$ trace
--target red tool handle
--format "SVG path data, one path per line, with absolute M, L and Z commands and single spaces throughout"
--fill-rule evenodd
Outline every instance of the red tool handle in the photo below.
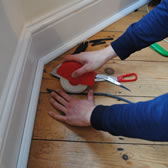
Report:
M 130 73 L 128 74 L 122 75 L 117 77 L 118 82 L 130 82 L 138 80 L 136 79 L 138 78 L 136 73 Z M 127 77 L 131 77 L 129 76 L 134 76 L 134 78 L 130 79 L 124 79 Z

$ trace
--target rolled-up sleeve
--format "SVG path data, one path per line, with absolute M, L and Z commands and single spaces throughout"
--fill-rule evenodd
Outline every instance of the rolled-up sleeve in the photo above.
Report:
M 119 57 L 123 60 L 136 51 L 141 50 L 141 49 L 146 47 L 155 42 L 161 41 L 162 40 L 167 37 L 168 37 L 168 0 L 163 0 L 162 2 L 149 13 L 145 16 L 138 22 L 134 23 L 128 27 L 128 28 L 125 33 L 118 38 L 118 39 L 111 43 L 111 45 Z

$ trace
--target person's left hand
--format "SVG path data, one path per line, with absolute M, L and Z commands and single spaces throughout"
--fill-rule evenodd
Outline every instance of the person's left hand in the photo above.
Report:
M 55 119 L 66 123 L 70 125 L 77 126 L 89 126 L 91 125 L 90 120 L 91 115 L 93 110 L 94 110 L 95 106 L 93 92 L 92 90 L 89 91 L 87 100 L 82 100 L 74 98 L 71 96 L 60 90 L 58 93 L 54 92 L 51 93 L 51 97 L 50 102 L 54 107 L 64 113 L 66 115 L 59 115 L 54 112 L 49 112 L 49 115 Z

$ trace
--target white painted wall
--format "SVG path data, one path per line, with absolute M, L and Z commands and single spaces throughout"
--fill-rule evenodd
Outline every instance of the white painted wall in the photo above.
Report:
M 17 33 L 18 37 L 19 35 L 22 30 L 24 24 L 42 16 L 43 16 L 51 12 L 61 8 L 72 3 L 81 1 L 83 0 L 35 0 L 37 1 L 31 0 L 0 0 L 1 6 L 3 8 L 7 18 L 10 23 L 11 28 Z
M 82 0 L 19 0 L 22 1 L 24 13 L 26 21 L 31 21 L 35 19 L 52 11 L 63 7 L 68 4 L 73 2 L 80 1 Z
M 4 90 L 4 86 L 11 66 L 12 61 L 14 58 L 15 53 L 16 49 L 20 36 L 21 33 L 25 24 L 30 21 L 35 19 L 48 13 L 52 11 L 60 8 L 70 3 L 75 2 L 80 0 L 35 0 L 37 1 L 31 0 L 0 0 L 0 101 L 1 99 L 2 91 Z
M 6 18 L 8 21 L 10 25 L 12 30 L 16 33 L 18 38 L 19 38 L 21 32 L 23 28 L 25 20 L 23 10 L 23 8 L 21 4 L 21 0 L 0 0 L 1 2 L 1 9 L 2 7 L 6 16 Z
M 9 2 L 6 0 L 5 5 L 4 2 L 0 0 L 0 98 L 3 90 L 3 89 L 11 64 L 12 60 L 14 56 L 15 52 L 19 37 L 19 35 L 21 31 L 23 26 L 23 22 L 21 22 L 20 18 L 17 17 L 17 13 L 16 13 L 10 9 L 12 5 L 6 4 Z M 14 6 L 12 7 L 16 8 Z M 9 8 L 6 7 L 8 6 Z M 8 16 L 10 15 L 11 17 Z M 17 9 L 13 9 L 15 10 Z

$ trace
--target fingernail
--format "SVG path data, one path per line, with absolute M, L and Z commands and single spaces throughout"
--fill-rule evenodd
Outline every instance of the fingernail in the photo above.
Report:
M 75 73 L 72 73 L 72 78 L 76 78 L 76 77 Z
M 51 91 L 51 95 L 54 95 L 55 94 L 54 90 L 52 93 Z
M 50 94 L 53 96 L 55 96 L 58 92 L 58 90 L 56 90 Z
M 52 115 L 54 113 L 52 112 L 48 112 L 49 115 Z

